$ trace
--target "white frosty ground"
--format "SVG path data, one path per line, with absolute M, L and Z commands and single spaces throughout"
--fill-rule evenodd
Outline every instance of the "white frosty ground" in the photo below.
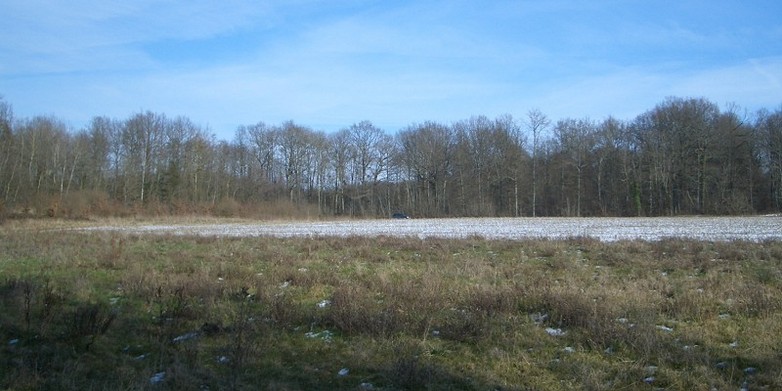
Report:
M 751 241 L 782 240 L 782 216 L 751 216 L 747 217 L 672 217 L 650 218 L 462 218 L 454 219 L 364 220 L 335 221 L 271 222 L 193 225 L 151 225 L 132 227 L 109 226 L 85 228 L 88 230 L 115 231 L 138 234 L 148 233 L 235 237 L 253 237 L 264 236 L 279 237 L 360 236 L 373 237 L 382 236 L 432 238 L 458 238 L 481 237 L 488 239 L 559 239 L 575 237 L 589 237 L 604 241 L 613 241 L 639 239 L 652 241 L 667 238 L 683 238 L 712 241 L 746 240 Z

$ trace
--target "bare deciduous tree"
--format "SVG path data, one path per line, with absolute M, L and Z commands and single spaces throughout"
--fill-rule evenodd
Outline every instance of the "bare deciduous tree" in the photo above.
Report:
M 533 218 L 537 215 L 537 190 L 538 186 L 537 157 L 540 141 L 543 134 L 547 129 L 550 124 L 550 119 L 538 109 L 532 109 L 527 114 L 526 123 L 527 127 L 532 134 L 532 146 L 531 151 L 532 159 L 532 204 L 531 206 Z

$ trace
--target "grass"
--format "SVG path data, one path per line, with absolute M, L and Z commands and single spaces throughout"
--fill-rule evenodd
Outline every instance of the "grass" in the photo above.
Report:
M 40 389 L 257 389 L 280 390 L 317 389 L 471 389 L 534 390 L 737 389 L 746 384 L 751 389 L 782 389 L 782 243 L 715 243 L 678 240 L 603 243 L 588 239 L 541 241 L 430 240 L 390 238 L 346 238 L 295 239 L 152 236 L 52 231 L 39 221 L 34 227 L 0 226 L 0 389 Z

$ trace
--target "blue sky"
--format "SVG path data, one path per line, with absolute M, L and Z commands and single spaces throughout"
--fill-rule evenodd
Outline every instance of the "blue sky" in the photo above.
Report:
M 368 119 L 391 134 L 410 124 L 430 120 L 447 124 L 476 115 L 522 117 L 534 107 L 556 120 L 564 117 L 602 119 L 609 115 L 628 120 L 662 102 L 667 96 L 704 97 L 723 107 L 734 102 L 751 113 L 760 108 L 775 110 L 782 105 L 782 1 L 764 1 L 330 1 L 199 1 L 103 1 L 0 0 L 0 94 L 12 105 L 17 118 L 54 114 L 75 130 L 85 126 L 93 116 L 105 115 L 122 120 L 142 110 L 187 117 L 228 141 L 238 126 L 263 122 L 275 125 L 289 119 L 317 130 L 334 131 Z

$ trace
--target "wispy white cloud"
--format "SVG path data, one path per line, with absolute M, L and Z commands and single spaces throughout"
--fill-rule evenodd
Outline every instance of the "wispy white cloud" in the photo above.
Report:
M 155 64 L 143 50 L 144 43 L 165 40 L 190 40 L 206 38 L 222 34 L 229 34 L 243 28 L 274 23 L 275 18 L 273 9 L 259 2 L 229 1 L 222 2 L 200 1 L 190 1 L 186 3 L 145 0 L 129 2 L 123 1 L 98 1 L 80 0 L 65 2 L 54 2 L 31 0 L 12 0 L 3 5 L 8 13 L 4 20 L 5 27 L 0 30 L 0 58 L 2 65 L 1 72 L 8 74 L 23 74 L 69 72 L 112 69 L 147 68 Z
M 782 89 L 782 57 L 769 57 L 748 60 L 734 64 L 703 69 L 638 67 L 622 69 L 600 75 L 585 75 L 578 81 L 567 80 L 559 84 L 551 84 L 545 94 L 538 99 L 531 99 L 524 104 L 539 107 L 554 118 L 571 117 L 589 117 L 600 120 L 610 115 L 622 119 L 630 120 L 670 96 L 691 97 L 704 97 L 720 105 L 735 103 L 751 111 L 765 107 L 772 108 L 782 103 L 782 97 L 779 93 Z
M 558 119 L 567 117 L 576 118 L 589 118 L 597 120 L 610 116 L 622 119 L 631 119 L 661 100 L 667 95 L 665 91 L 667 78 L 658 74 L 634 68 L 616 70 L 610 73 L 580 77 L 578 80 L 564 80 L 558 83 L 553 83 L 544 88 L 541 95 L 526 99 L 522 104 L 529 107 L 537 107 L 552 118 Z
M 767 58 L 753 58 L 728 66 L 702 70 L 687 75 L 681 78 L 678 83 L 671 88 L 671 95 L 684 96 L 702 96 L 707 97 L 719 104 L 734 103 L 753 109 L 758 109 L 770 105 L 782 104 L 782 57 L 769 57 Z
M 475 115 L 521 114 L 536 106 L 553 118 L 588 116 L 597 119 L 610 115 L 629 119 L 671 95 L 702 96 L 721 104 L 731 100 L 746 106 L 777 106 L 782 64 L 779 57 L 782 28 L 763 12 L 732 6 L 714 13 L 697 13 L 686 3 L 665 11 L 658 6 L 620 2 L 519 1 L 507 2 L 419 1 L 412 2 L 358 1 L 213 1 L 166 2 L 143 0 L 130 2 L 78 0 L 62 4 L 33 0 L 9 0 L 4 3 L 5 23 L 0 26 L 0 91 L 22 115 L 53 112 L 78 126 L 94 115 L 124 117 L 135 110 L 151 110 L 187 116 L 228 138 L 237 125 L 264 121 L 274 123 L 290 119 L 329 131 L 368 118 L 392 132 L 410 123 L 431 120 L 449 122 Z

